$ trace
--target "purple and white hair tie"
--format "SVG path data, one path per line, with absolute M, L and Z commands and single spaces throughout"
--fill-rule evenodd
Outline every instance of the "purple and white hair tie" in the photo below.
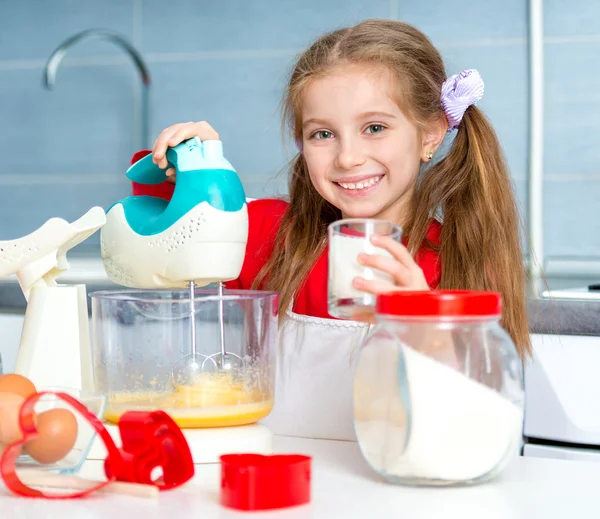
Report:
M 441 93 L 441 103 L 449 124 L 448 131 L 458 128 L 465 112 L 468 107 L 477 103 L 482 98 L 484 91 L 484 83 L 479 73 L 476 69 L 468 69 L 450 77 L 443 83 Z

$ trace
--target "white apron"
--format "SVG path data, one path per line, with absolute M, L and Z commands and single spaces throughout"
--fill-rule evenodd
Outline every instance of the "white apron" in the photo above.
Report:
M 336 440 L 356 440 L 353 424 L 353 385 L 354 367 L 359 348 L 369 329 L 369 325 L 359 322 L 311 317 L 293 313 L 290 306 L 279 327 L 274 407 L 270 415 L 262 421 L 274 434 Z

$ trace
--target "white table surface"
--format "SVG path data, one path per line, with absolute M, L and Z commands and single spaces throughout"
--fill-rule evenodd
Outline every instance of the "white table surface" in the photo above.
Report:
M 414 488 L 391 485 L 378 480 L 363 460 L 355 443 L 275 437 L 276 452 L 309 454 L 313 457 L 312 503 L 297 508 L 266 512 L 239 512 L 224 508 L 218 502 L 220 465 L 197 465 L 194 479 L 181 488 L 161 493 L 157 498 L 137 498 L 97 494 L 80 500 L 58 501 L 19 498 L 8 494 L 5 489 L 0 490 L 0 518 L 39 519 L 132 519 L 135 515 L 143 518 L 198 519 L 250 517 L 254 516 L 276 519 L 367 519 L 380 518 L 425 519 L 472 518 L 483 519 L 552 518 L 569 519 L 600 517 L 597 498 L 600 481 L 600 463 L 520 457 L 495 481 L 477 486 L 461 488 Z M 101 473 L 101 462 L 88 462 L 80 475 L 97 478 Z

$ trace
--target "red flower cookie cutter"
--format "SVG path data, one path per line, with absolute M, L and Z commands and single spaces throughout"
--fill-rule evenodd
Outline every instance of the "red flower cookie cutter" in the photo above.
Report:
M 311 496 L 311 457 L 295 454 L 289 455 L 229 454 L 220 456 L 221 464 L 221 488 L 220 501 L 222 505 L 241 510 L 263 510 L 290 507 L 309 503 Z
M 159 411 L 152 412 L 138 411 L 130 411 L 123 414 L 118 424 L 123 446 L 118 456 L 109 456 L 105 461 L 105 470 L 107 477 L 115 477 L 118 481 L 122 481 L 157 485 L 162 491 L 179 486 L 189 480 L 194 474 L 194 466 L 190 450 L 181 430 L 165 412 Z M 151 473 L 156 467 L 160 467 L 164 470 L 162 476 L 156 480 L 152 479 Z
M 182 485 L 194 476 L 194 467 L 190 449 L 179 427 L 164 411 L 143 412 L 139 411 L 130 411 L 123 414 L 118 425 L 123 445 L 121 449 L 117 448 L 111 436 L 101 422 L 86 406 L 70 395 L 62 392 L 45 391 L 34 394 L 27 398 L 20 409 L 19 422 L 23 435 L 22 439 L 6 447 L 0 459 L 0 473 L 8 489 L 15 494 L 26 497 L 42 497 L 50 499 L 63 499 L 83 497 L 106 486 L 113 481 L 131 482 L 156 485 L 162 490 Z M 86 489 L 67 494 L 57 494 L 47 493 L 27 486 L 19 479 L 16 468 L 16 462 L 21 452 L 21 447 L 38 436 L 34 421 L 34 405 L 44 396 L 50 394 L 66 402 L 90 423 L 104 443 L 108 452 L 104 467 L 107 480 L 98 483 Z M 163 477 L 152 481 L 151 472 L 159 466 L 163 469 Z

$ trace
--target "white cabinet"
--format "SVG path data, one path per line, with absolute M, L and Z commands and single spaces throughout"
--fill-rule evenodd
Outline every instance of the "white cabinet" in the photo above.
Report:
M 600 462 L 600 451 L 594 448 L 561 446 L 537 444 L 528 444 L 524 446 L 523 455 L 531 457 L 572 460 L 583 461 Z
M 13 372 L 16 361 L 17 352 L 20 340 L 24 318 L 24 314 L 0 313 L 0 354 L 2 358 L 3 369 L 4 373 L 8 373 Z
M 532 335 L 534 357 L 525 367 L 525 415 L 524 432 L 525 436 L 536 441 L 525 446 L 524 455 L 529 456 L 600 460 L 600 397 L 600 379 L 597 374 L 600 363 L 600 337 L 588 336 Z

